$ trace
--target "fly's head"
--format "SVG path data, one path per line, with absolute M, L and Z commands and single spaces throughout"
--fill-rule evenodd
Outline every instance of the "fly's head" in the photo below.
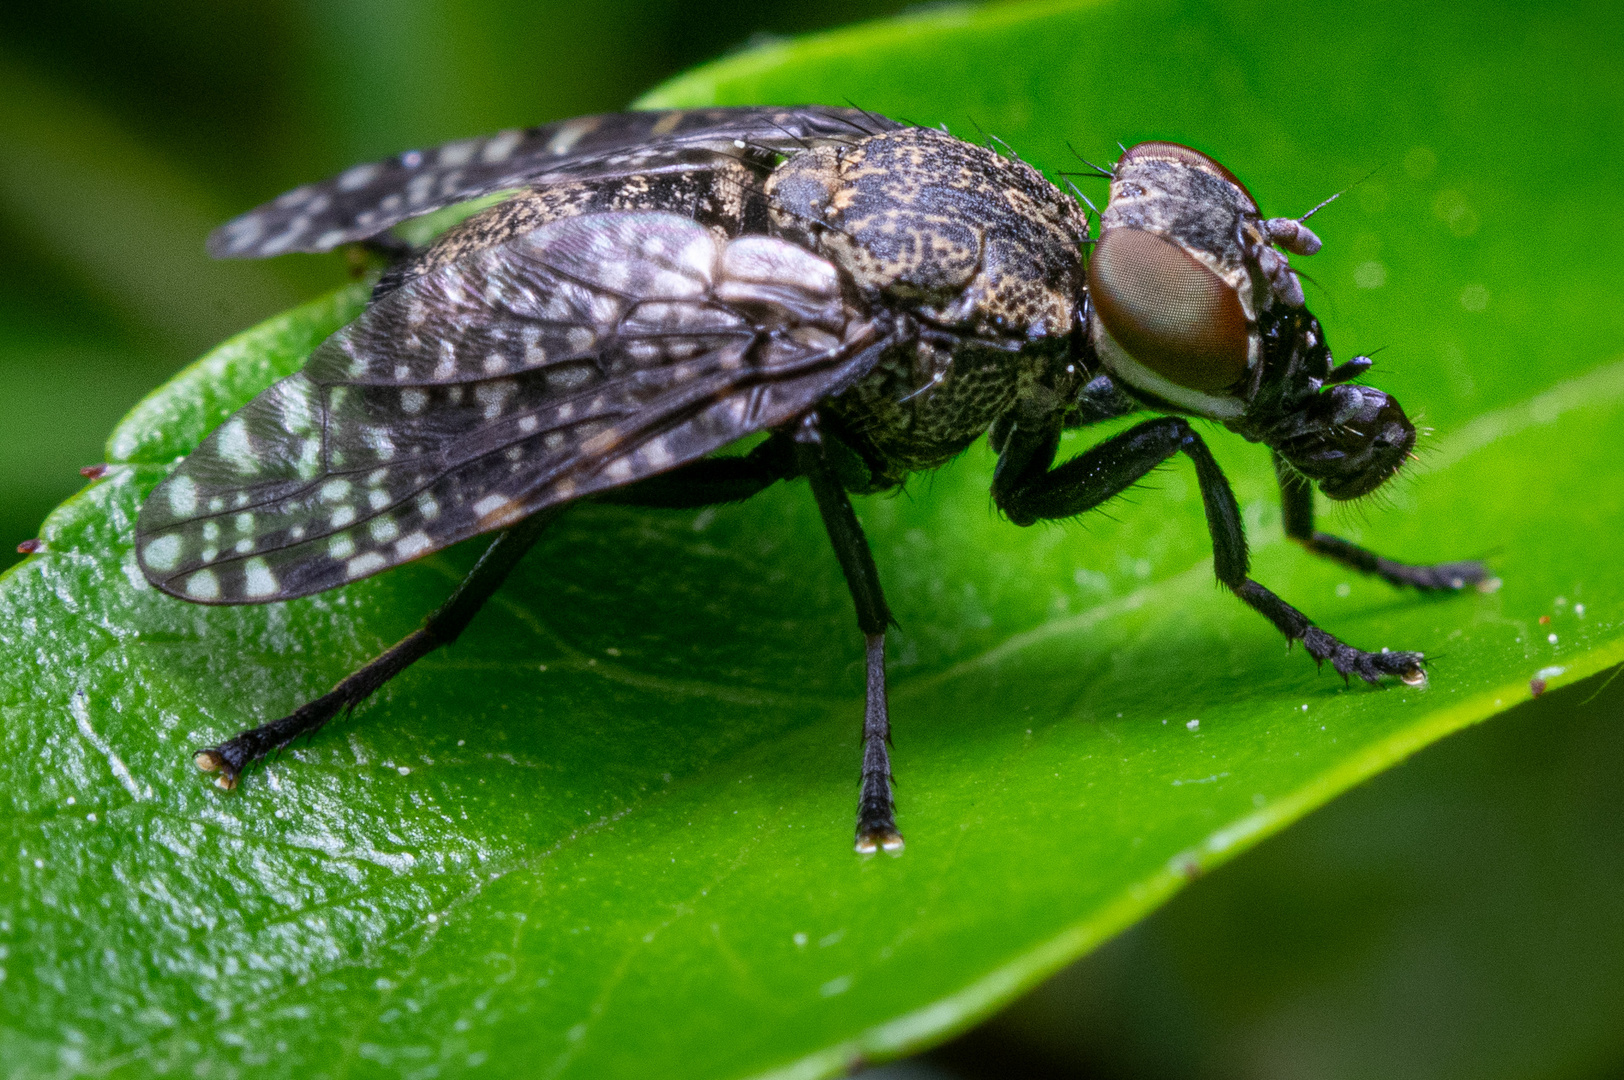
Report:
M 1112 171 L 1110 197 L 1087 269 L 1090 342 L 1111 376 L 1151 406 L 1216 419 L 1248 439 L 1266 443 L 1333 500 L 1354 499 L 1379 487 L 1405 462 L 1415 442 L 1415 429 L 1392 396 L 1352 382 L 1372 363 L 1362 356 L 1337 366 L 1287 257 L 1318 252 L 1321 241 L 1298 219 L 1262 217 L 1253 198 L 1231 172 L 1203 153 L 1177 144 L 1153 141 L 1128 149 Z

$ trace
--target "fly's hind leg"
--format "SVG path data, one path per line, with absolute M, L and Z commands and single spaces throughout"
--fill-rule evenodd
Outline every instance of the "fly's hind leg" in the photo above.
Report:
M 198 750 L 193 758 L 201 770 L 219 773 L 218 784 L 227 789 L 235 787 L 245 765 L 286 746 L 302 735 L 313 734 L 336 716 L 354 708 L 404 669 L 434 650 L 455 640 L 559 512 L 557 507 L 538 512 L 499 534 L 448 600 L 425 620 L 423 626 L 340 682 L 331 691 L 278 720 L 241 733 L 223 743 Z
M 221 744 L 196 751 L 195 761 L 203 771 L 218 772 L 220 786 L 234 788 L 244 766 L 320 728 L 341 713 L 351 710 L 407 667 L 439 647 L 453 643 L 562 508 L 548 508 L 499 534 L 447 602 L 425 620 L 424 625 L 338 684 L 332 691 L 278 720 L 240 734 Z M 602 501 L 665 507 L 695 507 L 743 499 L 794 472 L 789 441 L 776 436 L 743 457 L 706 459 L 599 496 Z
M 1454 591 L 1484 582 L 1488 571 L 1480 561 L 1465 561 L 1426 565 L 1412 565 L 1397 562 L 1371 552 L 1339 537 L 1316 530 L 1314 526 L 1314 497 L 1311 483 L 1293 470 L 1276 453 L 1274 460 L 1282 501 L 1284 531 L 1288 537 L 1309 551 L 1369 575 L 1378 576 L 1396 586 L 1411 586 L 1423 591 Z

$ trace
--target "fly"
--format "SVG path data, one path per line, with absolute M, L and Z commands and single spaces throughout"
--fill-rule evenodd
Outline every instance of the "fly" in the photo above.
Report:
M 1080 204 L 1014 156 L 854 109 L 755 107 L 599 115 L 402 154 L 293 191 L 219 228 L 209 243 L 217 257 L 261 257 L 360 242 L 397 254 L 363 313 L 212 433 L 146 500 L 137 523 L 137 555 L 146 578 L 168 595 L 203 604 L 269 603 L 333 589 L 478 534 L 496 534 L 472 572 L 418 630 L 292 714 L 197 752 L 196 763 L 232 788 L 246 765 L 352 708 L 423 655 L 454 640 L 551 521 L 575 500 L 690 509 L 741 500 L 779 481 L 806 479 L 850 589 L 865 642 L 867 682 L 856 849 L 901 849 L 891 785 L 884 640 L 893 620 L 849 494 L 891 490 L 989 434 L 999 457 L 990 488 L 995 503 L 1016 526 L 1073 517 L 1111 500 L 1178 453 L 1195 465 L 1221 584 L 1345 678 L 1425 682 L 1422 653 L 1364 651 L 1342 642 L 1251 578 L 1241 516 L 1227 481 L 1189 418 L 1206 418 L 1272 450 L 1288 536 L 1314 553 L 1401 586 L 1447 592 L 1484 580 L 1479 562 L 1410 566 L 1315 529 L 1313 487 L 1335 501 L 1362 497 L 1389 480 L 1410 457 L 1416 432 L 1393 397 L 1355 381 L 1372 365 L 1364 356 L 1336 364 L 1288 259 L 1321 246 L 1301 219 L 1265 219 L 1239 179 L 1204 153 L 1162 141 L 1130 147 L 1108 172 L 1111 191 L 1096 234 Z M 387 232 L 404 220 L 499 191 L 512 193 L 420 249 L 405 248 Z M 1157 415 L 1057 465 L 1061 432 L 1147 410 Z M 768 437 L 744 456 L 711 456 L 746 435 Z

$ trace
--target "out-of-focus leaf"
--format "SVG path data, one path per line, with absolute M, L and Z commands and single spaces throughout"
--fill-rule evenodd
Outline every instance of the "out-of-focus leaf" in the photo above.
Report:
M 85 102 L 73 98 L 5 56 L 0 56 L 0 208 L 11 226 L 24 228 L 36 242 L 57 253 L 63 269 L 82 279 L 113 308 L 161 344 L 188 356 L 242 325 L 289 304 L 296 296 L 286 268 L 248 263 L 219 264 L 206 256 L 203 239 L 226 214 L 216 198 Z
M 1240 3 L 1193 12 L 1153 5 L 956 9 L 777 46 L 686 77 L 659 101 L 843 101 L 969 133 L 979 123 L 1051 171 L 1145 137 L 1179 137 L 1220 155 L 1273 213 L 1300 212 L 1385 159 L 1396 162 L 1323 215 L 1314 304 L 1343 355 L 1389 343 L 1376 379 L 1439 429 L 1429 459 L 1387 503 L 1330 520 L 1342 532 L 1412 561 L 1488 554 L 1505 588 L 1437 601 L 1394 593 L 1282 545 L 1265 454 L 1214 432 L 1255 540 L 1255 575 L 1352 642 L 1442 653 L 1428 690 L 1350 688 L 1282 650 L 1273 629 L 1214 587 L 1199 497 L 1185 467 L 1084 523 L 1017 531 L 987 508 L 991 457 L 981 447 L 899 496 L 859 506 L 902 629 L 892 643 L 893 711 L 907 853 L 863 861 L 849 852 L 862 672 L 849 601 L 806 491 L 790 484 L 741 506 L 686 514 L 586 506 L 569 513 L 462 641 L 389 686 L 376 703 L 225 795 L 200 782 L 187 749 L 287 711 L 405 632 L 449 590 L 476 552 L 461 549 L 327 595 L 259 609 L 197 609 L 145 589 L 129 548 L 134 513 L 169 461 L 353 310 L 354 294 L 305 309 L 204 361 L 144 405 L 112 438 L 117 469 L 47 523 L 48 549 L 0 582 L 0 782 L 12 854 L 0 863 L 0 1058 L 45 1067 L 312 1075 L 819 1075 L 923 1045 L 971 1022 L 1152 908 L 1186 881 L 1422 745 L 1520 700 L 1536 672 L 1558 685 L 1624 659 L 1623 476 L 1612 455 L 1624 409 L 1623 311 L 1602 268 L 1621 227 L 1594 212 L 1617 191 L 1619 87 L 1594 13 L 1496 9 L 1421 17 L 1412 6 L 1296 9 L 1289 24 Z M 1562 180 L 1505 166 L 1537 132 L 1545 160 L 1588 163 Z M 1561 65 L 1563 85 L 1512 85 L 1504 73 Z
M 1092 1078 L 1163 1076 L 1257 1080 L 1288 1074 L 1327 1080 L 1375 1076 L 1390 1080 L 1524 1080 L 1527 1076 L 1614 1077 L 1624 1068 L 1624 829 L 1624 786 L 1617 781 L 1624 750 L 1624 681 L 1605 674 L 1521 704 L 1489 724 L 1459 734 L 1362 786 L 1189 889 L 1148 919 L 1044 985 L 942 1058 L 975 1055 L 977 1040 L 1051 1057 Z

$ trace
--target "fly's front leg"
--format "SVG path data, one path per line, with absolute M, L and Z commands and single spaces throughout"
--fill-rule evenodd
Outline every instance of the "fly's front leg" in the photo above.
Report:
M 239 734 L 224 743 L 197 751 L 193 759 L 202 771 L 219 773 L 218 785 L 228 789 L 235 787 L 242 769 L 251 762 L 284 747 L 302 735 L 314 733 L 340 713 L 351 710 L 403 670 L 432 651 L 455 640 L 559 512 L 557 508 L 540 511 L 499 534 L 449 599 L 425 620 L 422 627 L 337 684 L 333 690 L 280 719 Z
M 809 482 L 856 606 L 859 627 L 866 639 L 866 691 L 862 765 L 855 845 L 858 852 L 901 851 L 904 842 L 896 827 L 889 750 L 890 735 L 884 661 L 885 630 L 894 622 L 884 598 L 871 552 L 848 497 L 827 461 L 823 440 L 815 414 L 805 418 L 793 432 L 796 468 Z
M 1391 674 L 1415 685 L 1425 680 L 1422 654 L 1413 652 L 1368 653 L 1348 646 L 1312 623 L 1304 615 L 1249 577 L 1249 558 L 1240 513 L 1230 487 L 1201 437 L 1181 417 L 1165 416 L 1142 423 L 1081 454 L 1057 468 L 1052 468 L 1052 434 L 1014 432 L 1005 453 L 1025 466 L 1000 472 L 995 479 L 994 498 L 1016 524 L 1029 525 L 1038 520 L 1071 517 L 1093 508 L 1126 490 L 1175 454 L 1184 453 L 1195 465 L 1214 551 L 1214 567 L 1218 581 L 1267 618 L 1291 641 L 1301 640 L 1315 661 L 1329 661 L 1345 679 L 1353 674 L 1372 684 Z
M 1310 551 L 1364 573 L 1378 576 L 1396 586 L 1411 586 L 1426 591 L 1452 591 L 1483 582 L 1488 572 L 1480 561 L 1466 561 L 1417 566 L 1390 560 L 1333 535 L 1314 530 L 1314 496 L 1311 482 L 1293 470 L 1276 453 L 1274 462 L 1281 493 L 1284 531 L 1288 537 Z

